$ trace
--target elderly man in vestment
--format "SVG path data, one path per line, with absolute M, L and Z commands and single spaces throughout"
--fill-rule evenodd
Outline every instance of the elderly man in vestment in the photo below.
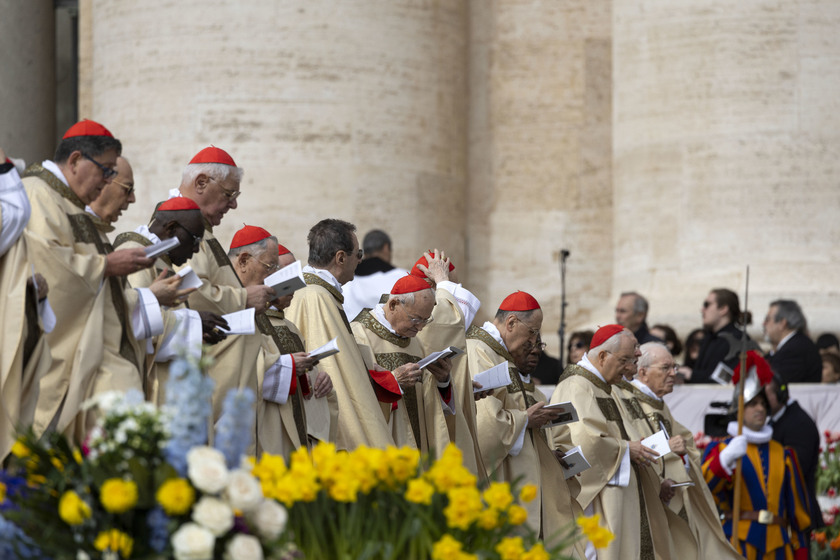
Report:
M 15 439 L 15 429 L 19 426 L 29 426 L 34 418 L 39 379 L 50 369 L 51 357 L 43 332 L 54 328 L 54 316 L 47 300 L 48 286 L 44 277 L 27 266 L 26 240 L 21 235 L 28 222 L 31 210 L 30 204 L 14 163 L 7 158 L 4 151 L 0 148 L 0 295 L 0 316 L 3 324 L 4 336 L 0 353 L 0 462 L 8 455 Z
M 635 395 L 650 427 L 650 434 L 663 429 L 671 436 L 669 442 L 672 452 L 663 457 L 659 476 L 668 483 L 670 499 L 667 504 L 672 514 L 677 514 L 680 521 L 687 522 L 691 534 L 685 535 L 681 525 L 672 515 L 668 517 L 670 532 L 681 557 L 690 557 L 690 553 L 696 549 L 696 558 L 724 558 L 735 559 L 741 557 L 725 537 L 720 522 L 716 504 L 705 482 L 700 463 L 700 454 L 695 445 L 691 432 L 675 420 L 663 397 L 673 391 L 677 366 L 668 348 L 663 343 L 651 342 L 642 345 L 636 376 L 632 383 L 637 391 Z M 694 485 L 675 489 L 669 487 L 672 482 L 679 483 L 690 482 Z
M 522 373 L 516 365 L 526 362 L 528 355 L 537 343 L 543 315 L 537 300 L 528 293 L 517 291 L 503 300 L 492 322 L 486 322 L 480 327 L 472 327 L 467 333 L 467 350 L 470 374 L 475 375 L 497 365 L 507 363 L 511 384 L 494 390 L 489 396 L 477 402 L 477 424 L 480 449 L 490 478 L 536 485 L 539 489 L 538 498 L 525 505 L 528 515 L 528 525 L 549 542 L 571 523 L 579 509 L 575 507 L 573 498 L 543 426 L 558 417 L 559 412 L 544 408 L 547 403 L 545 397 L 530 380 L 530 375 Z
M 409 274 L 425 279 L 435 291 L 436 304 L 432 314 L 432 323 L 418 334 L 417 338 L 426 354 L 454 346 L 466 352 L 466 332 L 481 304 L 473 294 L 457 282 L 455 267 L 442 252 L 436 250 L 432 253 L 427 253 L 416 262 Z M 481 480 L 486 480 L 487 474 L 478 443 L 476 415 L 476 398 L 486 397 L 486 392 L 475 394 L 473 390 L 474 386 L 469 370 L 468 360 L 458 359 L 452 363 L 451 377 L 457 414 L 446 417 L 452 440 L 462 453 L 463 464 Z
M 551 428 L 553 440 L 559 450 L 566 452 L 578 445 L 592 467 L 579 474 L 580 491 L 576 499 L 587 515 L 599 513 L 604 524 L 616 537 L 607 548 L 597 550 L 597 559 L 624 560 L 630 558 L 652 559 L 654 555 L 649 529 L 640 523 L 642 508 L 637 468 L 650 463 L 655 457 L 654 452 L 637 441 L 631 441 L 622 419 L 621 410 L 612 395 L 612 388 L 621 379 L 623 370 L 636 361 L 636 340 L 632 333 L 619 325 L 607 325 L 596 332 L 591 342 L 589 351 L 579 362 L 566 368 L 551 398 L 552 403 L 570 401 L 577 409 L 580 421 Z M 588 542 L 586 552 L 587 558 L 596 558 L 595 549 Z
M 176 290 L 163 312 L 164 328 L 163 332 L 149 341 L 144 370 L 144 389 L 147 400 L 161 406 L 165 401 L 165 389 L 172 360 L 179 356 L 189 356 L 197 362 L 202 356 L 202 342 L 214 344 L 225 338 L 225 334 L 217 327 L 227 327 L 227 322 L 218 315 L 208 311 L 197 312 L 186 307 L 185 300 L 193 290 Z M 175 197 L 159 204 L 149 225 L 141 225 L 133 231 L 121 233 L 115 239 L 115 248 L 144 248 L 168 239 L 177 238 L 180 244 L 167 253 L 159 255 L 153 267 L 136 272 L 126 277 L 130 287 L 151 287 L 159 283 L 172 282 L 176 288 L 181 281 L 172 271 L 174 266 L 181 266 L 198 251 L 204 230 L 202 214 L 197 204 L 189 198 Z
M 338 219 L 325 219 L 313 226 L 308 235 L 309 250 L 308 265 L 303 268 L 306 286 L 297 292 L 286 312 L 286 317 L 296 325 L 311 348 L 317 348 L 335 339 L 340 352 L 322 361 L 320 365 L 329 375 L 335 388 L 341 419 L 336 437 L 337 449 L 351 450 L 361 445 L 382 448 L 395 443 L 379 404 L 379 398 L 395 401 L 400 398 L 399 386 L 390 371 L 378 371 L 370 348 L 357 345 L 343 307 L 342 285 L 353 279 L 355 269 L 362 257 L 354 225 Z
M 51 288 L 51 301 L 57 320 L 56 328 L 46 336 L 54 360 L 49 372 L 41 378 L 34 426 L 38 433 L 52 427 L 82 441 L 95 419 L 94 409 L 81 410 L 82 402 L 103 391 L 142 389 L 140 374 L 144 353 L 138 340 L 151 337 L 162 324 L 159 306 L 151 291 L 143 288 L 123 291 L 124 276 L 153 264 L 140 248 L 112 251 L 107 237 L 100 233 L 85 208 L 117 173 L 114 168 L 122 146 L 104 126 L 86 119 L 71 127 L 58 145 L 54 160 L 30 166 L 23 181 L 32 206 L 32 215 L 25 232 L 30 260 L 36 269 L 42 271 Z
M 742 556 L 749 559 L 808 559 L 809 552 L 806 546 L 806 533 L 810 525 L 809 506 L 807 492 L 794 451 L 772 440 L 772 427 L 766 424 L 769 406 L 763 387 L 772 377 L 770 367 L 757 353 L 750 351 L 747 358 L 748 376 L 744 384 L 744 417 L 743 433 L 738 435 L 738 421 L 731 421 L 727 428 L 730 437 L 710 445 L 705 450 L 702 467 L 705 479 L 723 515 L 723 531 L 729 539 L 732 535 L 736 464 L 741 459 L 740 507 L 737 534 Z M 733 381 L 738 382 L 739 364 Z
M 133 170 L 127 159 L 119 155 L 115 168 L 117 175 L 112 178 L 101 191 L 98 197 L 86 206 L 86 210 L 92 217 L 99 230 L 107 234 L 114 230 L 114 224 L 128 207 L 136 201 L 133 174 Z
M 422 279 L 409 275 L 401 278 L 392 286 L 387 303 L 377 305 L 372 309 L 364 309 L 351 324 L 357 342 L 370 348 L 378 365 L 391 371 L 399 383 L 403 394 L 401 399 L 392 403 L 382 403 L 383 412 L 390 423 L 395 443 L 399 446 L 410 446 L 438 457 L 451 440 L 445 416 L 456 414 L 450 378 L 451 360 L 445 359 L 429 365 L 426 374 L 416 365 L 426 354 L 416 337 L 432 319 L 432 311 L 435 305 L 435 296 L 429 285 Z
M 335 442 L 339 418 L 338 400 L 331 383 L 329 392 L 325 397 L 313 398 L 312 378 L 316 387 L 324 387 L 329 378 L 325 371 L 310 371 L 293 379 L 294 389 L 290 388 L 290 395 L 287 403 L 279 405 L 280 417 L 287 437 L 283 439 L 283 450 L 290 451 L 307 444 L 312 445 L 318 442 Z M 272 306 L 265 314 L 268 320 L 268 324 L 258 315 L 257 324 L 263 333 L 270 335 L 282 354 L 289 355 L 305 352 L 305 340 L 296 326 L 286 318 L 284 312 L 290 305 L 294 297 L 294 292 L 272 300 Z M 278 245 L 278 267 L 281 269 L 297 261 L 294 256 L 284 245 Z M 276 452 L 269 449 L 265 450 L 269 452 Z M 299 387 L 296 380 L 300 380 Z

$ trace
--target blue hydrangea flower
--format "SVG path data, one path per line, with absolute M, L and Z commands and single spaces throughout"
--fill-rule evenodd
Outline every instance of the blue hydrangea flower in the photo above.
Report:
M 223 413 L 216 427 L 215 440 L 215 447 L 224 454 L 228 468 L 232 469 L 239 466 L 241 458 L 246 452 L 252 441 L 253 428 L 255 421 L 254 403 L 255 399 L 254 392 L 249 388 L 244 388 L 240 390 L 232 389 L 226 394 L 223 404 Z
M 169 430 L 171 437 L 164 451 L 166 459 L 176 470 L 180 476 L 186 476 L 187 469 L 186 454 L 192 447 L 206 444 L 208 437 L 208 422 L 212 412 L 211 400 L 213 393 L 214 381 L 203 374 L 198 365 L 184 358 L 177 358 L 170 367 L 170 376 L 166 388 L 166 409 L 170 415 Z

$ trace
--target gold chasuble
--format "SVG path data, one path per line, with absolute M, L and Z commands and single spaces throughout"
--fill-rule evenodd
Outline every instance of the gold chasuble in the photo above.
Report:
M 687 521 L 691 535 L 697 547 L 696 555 L 698 559 L 717 558 L 734 560 L 742 557 L 732 546 L 724 534 L 715 502 L 703 476 L 700 459 L 701 455 L 694 442 L 693 435 L 690 431 L 675 420 L 664 400 L 655 398 L 634 387 L 637 400 L 653 429 L 663 425 L 671 436 L 681 435 L 686 443 L 687 453 L 684 459 L 673 453 L 664 456 L 664 476 L 678 482 L 693 482 L 694 486 L 679 488 L 668 506 L 671 511 Z M 672 533 L 677 551 L 681 559 L 692 557 L 676 536 Z M 688 462 L 688 469 L 685 468 L 684 460 Z M 669 513 L 669 522 L 673 519 Z
M 616 484 L 624 456 L 628 449 L 629 438 L 624 426 L 619 408 L 612 396 L 612 387 L 581 366 L 571 364 L 565 370 L 551 397 L 551 403 L 572 401 L 581 420 L 549 429 L 556 447 L 565 452 L 579 445 L 591 467 L 579 474 L 580 491 L 576 499 L 585 512 L 600 514 L 602 522 L 616 537 L 607 548 L 597 550 L 598 560 L 654 559 L 649 529 L 640 522 L 640 506 L 640 490 L 635 468 L 627 468 L 629 483 L 623 487 Z
M 487 397 L 476 402 L 479 444 L 490 479 L 536 485 L 539 490 L 537 499 L 523 505 L 528 513 L 528 525 L 550 544 L 572 525 L 582 512 L 580 507 L 572 496 L 561 467 L 547 439 L 546 430 L 534 430 L 526 428 L 528 420 L 526 409 L 536 403 L 546 401 L 545 396 L 531 383 L 524 382 L 508 351 L 483 329 L 474 326 L 467 332 L 467 354 L 470 372 L 479 373 L 507 361 L 512 384 L 495 390 Z M 566 550 L 565 554 L 583 558 L 582 546 L 579 542 L 574 549 Z M 526 430 L 519 453 L 512 456 L 511 452 L 524 428 Z M 572 482 L 571 491 L 577 492 L 577 484 Z
M 681 560 L 693 560 L 696 556 L 697 546 L 685 520 L 669 509 L 659 496 L 664 473 L 662 458 L 647 466 L 634 466 L 638 478 L 642 494 L 642 515 L 646 517 L 654 548 L 655 558 L 662 559 L 676 558 L 678 552 Z M 621 412 L 625 428 L 631 441 L 637 441 L 652 435 L 661 428 L 651 426 L 637 399 L 638 389 L 623 378 L 612 387 L 612 395 Z M 683 474 L 679 481 L 683 481 L 687 478 Z M 647 521 L 642 519 L 643 528 Z
M 81 403 L 102 391 L 142 389 L 140 371 L 144 354 L 132 331 L 129 314 L 139 297 L 135 291 L 124 293 L 124 279 L 116 277 L 104 278 L 105 257 L 112 249 L 105 235 L 99 232 L 80 199 L 57 177 L 39 165 L 32 165 L 23 181 L 32 206 L 32 214 L 24 234 L 27 238 L 30 263 L 46 278 L 50 288 L 50 302 L 55 312 L 57 325 L 46 337 L 53 356 L 52 368 L 40 380 L 38 402 L 34 425 L 37 432 L 42 433 L 55 421 L 54 427 L 79 441 L 83 440 L 95 420 L 96 410 L 80 411 Z
M 476 403 L 467 358 L 463 356 L 452 360 L 451 380 L 456 410 L 456 415 L 446 415 L 450 438 L 462 452 L 464 466 L 477 476 L 479 481 L 486 480 L 487 474 L 478 443 L 476 412 Z M 466 352 L 467 347 L 465 319 L 462 310 L 452 294 L 444 288 L 437 288 L 435 292 L 436 304 L 433 309 L 432 315 L 433 321 L 417 334 L 417 339 L 421 344 L 424 356 L 454 345 Z
M 435 377 L 426 371 L 423 375 L 423 381 L 404 391 L 403 397 L 397 403 L 397 408 L 390 414 L 392 434 L 397 445 L 413 447 L 438 459 L 450 441 L 441 396 Z M 373 353 L 377 364 L 391 372 L 404 364 L 419 362 L 424 356 L 423 350 L 416 338 L 401 337 L 393 333 L 380 323 L 370 309 L 364 309 L 351 324 L 356 341 L 360 344 L 368 346 Z M 391 405 L 387 404 L 386 408 L 390 409 Z
M 16 438 L 15 429 L 19 426 L 27 427 L 33 423 L 38 395 L 39 379 L 48 372 L 52 361 L 49 349 L 41 327 L 38 312 L 37 296 L 34 287 L 27 287 L 27 280 L 33 275 L 28 261 L 26 236 L 22 235 L 0 259 L 0 318 L 4 334 L 0 349 L 0 462 L 8 455 Z
M 340 420 L 336 437 L 336 447 L 341 450 L 352 450 L 361 445 L 382 448 L 395 443 L 381 410 L 368 371 L 374 364 L 366 364 L 343 309 L 343 297 L 337 289 L 314 274 L 303 273 L 307 286 L 297 291 L 289 307 L 285 312 L 287 318 L 298 327 L 311 351 L 336 338 L 340 352 L 320 362 L 318 367 L 324 370 L 331 378 L 338 401 Z
M 247 291 L 242 286 L 231 264 L 226 252 L 213 234 L 212 228 L 205 220 L 205 232 L 198 251 L 185 265 L 176 268 L 177 271 L 189 265 L 203 283 L 201 287 L 189 296 L 189 308 L 199 311 L 208 311 L 221 315 L 246 309 Z

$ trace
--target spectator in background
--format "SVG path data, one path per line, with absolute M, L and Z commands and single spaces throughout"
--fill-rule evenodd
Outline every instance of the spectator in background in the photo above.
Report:
M 549 355 L 545 352 L 546 345 L 538 334 L 536 347 L 529 356 L 529 360 L 537 359 L 536 366 L 532 366 L 533 370 L 531 375 L 534 382 L 539 385 L 553 385 L 557 383 L 562 372 L 562 367 L 560 361 L 556 358 Z
M 821 382 L 821 363 L 819 351 L 816 346 L 807 335 L 807 322 L 799 305 L 794 300 L 777 300 L 771 303 L 763 324 L 765 337 L 774 347 L 766 359 L 776 373 L 777 372 L 785 382 L 792 383 L 798 382 L 817 383 Z
M 630 330 L 636 338 L 639 344 L 643 344 L 649 342 L 663 342 L 651 334 L 646 323 L 646 319 L 649 309 L 649 305 L 646 299 L 636 292 L 623 292 L 616 305 L 615 312 L 615 319 L 616 323 Z
M 832 353 L 840 356 L 840 340 L 832 333 L 824 333 L 817 338 L 816 345 L 822 355 L 826 353 Z
M 749 324 L 749 317 L 742 317 L 738 296 L 731 290 L 719 288 L 711 291 L 704 301 L 701 311 L 705 336 L 694 367 L 690 370 L 684 367 L 680 370 L 686 377 L 686 381 L 690 383 L 707 383 L 712 382 L 711 376 L 720 362 L 724 362 L 729 368 L 734 369 L 738 359 L 736 355 L 727 360 L 727 356 L 730 352 L 730 339 L 741 340 L 742 332 L 738 325 Z
M 584 330 L 582 331 L 576 331 L 572 333 L 567 346 L 567 365 L 577 364 L 588 350 L 592 339 L 594 335 L 594 332 L 590 330 Z
M 392 252 L 392 246 L 391 239 L 387 233 L 381 230 L 375 229 L 368 232 L 363 239 L 362 244 L 364 255 L 363 259 L 356 269 L 354 279 L 343 286 L 344 304 L 344 311 L 351 322 L 362 310 L 375 308 L 380 302 L 380 297 L 384 294 L 389 294 L 395 282 L 409 273 L 405 269 L 397 268 L 391 264 Z
M 831 352 L 827 352 L 822 355 L 822 383 L 836 383 L 840 381 L 840 356 Z
M 674 358 L 682 352 L 683 346 L 676 333 L 673 328 L 668 325 L 662 324 L 656 324 L 650 330 L 652 335 L 662 340 Z
M 676 384 L 684 384 L 687 378 L 691 376 L 692 370 L 696 363 L 706 332 L 702 329 L 693 329 L 686 338 L 684 348 L 683 365 L 679 366 L 676 377 Z

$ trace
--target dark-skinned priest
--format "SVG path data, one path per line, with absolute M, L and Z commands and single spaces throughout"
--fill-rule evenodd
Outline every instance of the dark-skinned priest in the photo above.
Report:
M 450 375 L 451 363 L 449 359 L 440 360 L 421 370 L 416 364 L 426 355 L 416 337 L 432 320 L 432 311 L 435 306 L 435 295 L 426 281 L 417 277 L 409 275 L 401 278 L 392 287 L 388 300 L 372 309 L 364 309 L 351 324 L 357 342 L 370 348 L 378 365 L 392 372 L 399 383 L 403 394 L 401 399 L 393 403 L 381 403 L 383 411 L 390 424 L 395 442 L 398 446 L 409 446 L 438 457 L 451 440 L 445 416 L 455 414 Z
M 343 308 L 342 285 L 353 279 L 355 269 L 362 257 L 354 225 L 338 219 L 324 219 L 311 228 L 307 237 L 309 246 L 308 265 L 303 268 L 306 286 L 298 291 L 284 315 L 300 330 L 310 350 L 317 348 L 335 339 L 340 353 L 322 360 L 319 364 L 329 375 L 335 388 L 339 409 L 340 420 L 336 437 L 336 447 L 341 450 L 352 450 L 361 445 L 380 448 L 395 444 L 390 429 L 380 408 L 379 399 L 394 401 L 401 399 L 400 387 L 390 371 L 380 371 L 369 348 L 358 346 Z M 367 355 L 367 361 L 362 354 L 363 350 Z
M 489 396 L 476 402 L 479 444 L 490 479 L 536 485 L 539 490 L 537 499 L 523 505 L 528 513 L 527 524 L 550 544 L 572 523 L 581 510 L 576 505 L 557 458 L 542 426 L 557 418 L 560 412 L 544 408 L 547 403 L 544 395 L 536 388 L 529 375 L 520 371 L 517 364 L 527 363 L 528 356 L 537 344 L 543 317 L 542 311 L 536 299 L 526 292 L 516 291 L 503 300 L 492 322 L 486 322 L 480 327 L 471 327 L 467 335 L 467 350 L 470 372 L 473 376 L 499 364 L 507 364 L 511 384 L 493 390 Z M 574 548 L 565 553 L 575 554 Z

